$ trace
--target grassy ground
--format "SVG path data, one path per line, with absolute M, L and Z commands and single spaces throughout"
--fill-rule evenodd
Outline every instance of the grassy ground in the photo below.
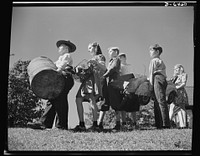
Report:
M 92 132 L 74 133 L 70 131 L 54 129 L 48 130 L 35 130 L 27 128 L 8 128 L 8 150 L 11 151 L 128 151 L 163 150 L 191 150 L 192 146 L 192 129 L 180 129 L 150 130 L 136 130 L 127 132 L 103 133 Z

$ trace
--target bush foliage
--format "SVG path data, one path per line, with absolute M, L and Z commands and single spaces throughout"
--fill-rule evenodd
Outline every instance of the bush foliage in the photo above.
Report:
M 151 100 L 148 105 L 140 106 L 140 111 L 136 112 L 136 119 L 138 124 L 142 127 L 154 127 L 155 123 L 154 116 L 154 110 L 153 103 Z M 103 123 L 105 128 L 112 128 L 114 127 L 116 123 L 116 120 L 115 111 L 111 108 L 107 111 L 104 117 Z M 85 113 L 87 117 L 86 122 L 87 125 L 92 125 L 92 121 L 93 117 L 92 116 L 92 112 L 91 107 L 89 113 Z M 127 125 L 131 125 L 133 121 L 132 122 L 132 118 L 129 111 L 128 113 L 127 111 L 126 119 L 126 123 Z
M 14 65 L 12 69 L 9 70 L 8 81 L 8 97 L 7 101 L 8 107 L 8 126 L 11 127 L 18 126 L 22 127 L 26 125 L 28 121 L 32 121 L 32 120 L 37 117 L 41 115 L 43 102 L 37 97 L 35 95 L 32 91 L 30 87 L 28 74 L 27 71 L 27 67 L 30 61 L 26 61 L 18 60 Z

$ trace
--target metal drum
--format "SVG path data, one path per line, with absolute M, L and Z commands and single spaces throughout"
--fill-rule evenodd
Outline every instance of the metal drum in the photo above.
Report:
M 65 83 L 64 78 L 61 74 L 56 71 L 57 68 L 53 61 L 48 58 L 44 56 L 40 56 L 32 60 L 29 64 L 27 68 L 28 73 L 29 77 L 29 80 L 31 88 L 35 95 L 39 97 L 39 98 L 48 99 L 55 99 L 62 91 L 64 87 Z

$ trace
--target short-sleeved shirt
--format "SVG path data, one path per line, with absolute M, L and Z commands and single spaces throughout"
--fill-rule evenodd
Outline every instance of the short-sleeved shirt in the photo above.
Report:
M 149 78 L 151 85 L 153 81 L 153 75 L 155 74 L 159 74 L 163 75 L 166 79 L 167 78 L 166 73 L 166 67 L 163 61 L 164 60 L 162 60 L 159 58 L 154 58 L 150 61 L 149 70 Z
M 58 68 L 63 69 L 67 67 L 67 65 L 68 65 L 72 66 L 73 62 L 72 56 L 68 53 L 63 54 L 65 55 L 60 56 L 56 62 L 55 63 L 57 67 Z

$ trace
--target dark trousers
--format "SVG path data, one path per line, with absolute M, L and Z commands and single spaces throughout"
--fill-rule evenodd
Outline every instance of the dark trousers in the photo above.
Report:
M 154 78 L 154 92 L 155 96 L 154 101 L 154 108 L 155 122 L 155 126 L 158 128 L 166 127 L 170 127 L 169 113 L 167 104 L 166 99 L 166 92 L 167 82 L 165 77 L 161 75 L 155 75 Z
M 103 81 L 102 92 L 103 98 L 105 99 L 105 103 L 101 106 L 101 111 L 108 111 L 110 107 L 109 95 L 107 82 L 105 78 Z
M 110 105 L 112 108 L 113 109 L 116 111 L 120 111 L 120 108 L 123 97 L 120 91 L 121 90 L 115 87 L 110 83 L 108 83 L 108 87 L 109 99 Z
M 102 92 L 103 96 L 105 99 L 105 103 L 106 105 L 110 105 L 109 97 L 108 86 L 106 79 L 104 79 L 103 83 Z
M 63 90 L 60 94 L 59 96 L 54 99 L 50 100 L 49 101 L 50 104 L 46 107 L 44 112 L 41 117 L 40 120 L 47 128 L 51 128 L 53 124 L 56 113 L 57 115 L 56 122 L 55 126 L 59 128 L 69 129 L 68 128 L 68 94 L 72 87 L 73 87 L 74 83 L 74 81 L 70 74 L 65 77 L 65 85 Z

